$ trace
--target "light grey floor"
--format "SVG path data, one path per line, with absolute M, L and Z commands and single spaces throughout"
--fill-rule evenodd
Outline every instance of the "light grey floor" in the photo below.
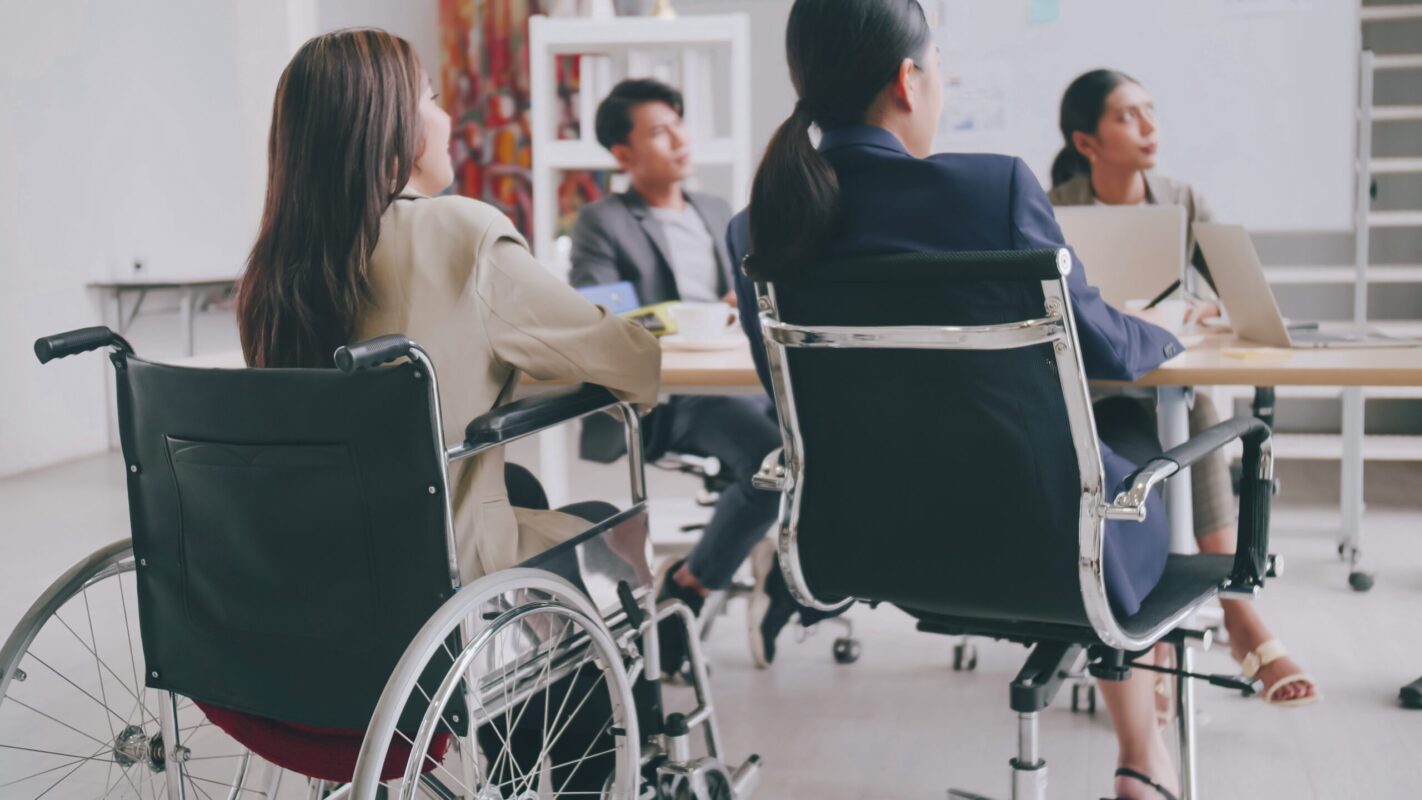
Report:
M 1422 509 L 1370 505 L 1366 530 L 1367 565 L 1377 573 L 1377 588 L 1365 596 L 1349 592 L 1333 549 L 1330 510 L 1299 505 L 1310 496 L 1307 475 L 1289 485 L 1289 501 L 1276 513 L 1274 547 L 1288 562 L 1287 575 L 1267 588 L 1258 606 L 1327 694 L 1324 703 L 1308 709 L 1276 709 L 1205 686 L 1198 691 L 1205 718 L 1200 737 L 1203 798 L 1406 798 L 1422 796 L 1422 713 L 1396 707 L 1397 687 L 1422 675 L 1422 639 L 1417 626 L 1422 602 Z M 743 605 L 735 602 L 713 632 L 714 686 L 724 734 L 734 757 L 757 751 L 767 760 L 760 797 L 824 799 L 941 798 L 950 785 L 1004 797 L 1016 724 L 1006 705 L 1006 687 L 1027 652 L 1016 645 L 981 642 L 979 668 L 973 673 L 952 672 L 950 639 L 916 633 L 908 617 L 890 608 L 852 611 L 865 652 L 859 664 L 838 667 L 829 656 L 834 630 L 817 631 L 802 641 L 789 631 L 774 669 L 759 673 L 749 663 Z M 0 481 L 0 635 L 8 631 L 34 597 L 65 568 L 100 544 L 128 535 L 121 461 L 109 454 Z M 1116 748 L 1106 718 L 1071 714 L 1064 698 L 1043 716 L 1043 747 L 1050 764 L 1053 798 L 1099 797 L 1109 790 Z M 690 487 L 684 479 L 652 475 L 660 536 L 675 522 L 703 514 L 684 499 Z M 618 484 L 620 470 L 579 468 L 576 484 L 596 496 Z M 1226 652 L 1212 652 L 1201 658 L 1206 671 L 1232 671 Z M 1404 473 L 1395 497 L 1417 497 L 1415 474 Z

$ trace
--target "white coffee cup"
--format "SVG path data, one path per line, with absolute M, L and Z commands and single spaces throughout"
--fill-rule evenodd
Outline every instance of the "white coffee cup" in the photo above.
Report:
M 1179 334 L 1184 330 L 1186 321 L 1191 307 L 1188 302 L 1178 299 L 1168 299 L 1159 302 L 1151 309 L 1163 328 L 1173 334 Z M 1144 310 L 1149 301 L 1145 299 L 1126 300 L 1126 309 L 1133 311 L 1140 311 Z
M 677 327 L 678 335 L 687 341 L 700 342 L 708 342 L 717 341 L 727 336 L 732 330 L 737 320 L 735 309 L 723 303 L 685 302 L 673 306 L 670 311 L 671 316 Z

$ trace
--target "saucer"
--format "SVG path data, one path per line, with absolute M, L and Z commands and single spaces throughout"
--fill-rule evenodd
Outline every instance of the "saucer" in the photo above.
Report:
M 660 338 L 660 342 L 663 349 L 673 351 L 721 351 L 741 348 L 746 345 L 746 338 L 740 335 L 729 335 L 711 340 L 688 340 L 680 334 L 671 334 Z

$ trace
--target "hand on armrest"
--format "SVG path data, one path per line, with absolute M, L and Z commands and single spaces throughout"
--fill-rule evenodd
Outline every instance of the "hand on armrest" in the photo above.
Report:
M 1273 489 L 1272 453 L 1268 442 L 1271 432 L 1267 424 L 1253 416 L 1239 416 L 1220 423 L 1153 458 L 1120 483 L 1113 501 L 1105 507 L 1105 518 L 1140 522 L 1146 518 L 1146 498 L 1155 486 L 1235 439 L 1241 439 L 1244 446 L 1236 559 L 1228 582 L 1237 591 L 1249 591 L 1262 585 L 1269 568 L 1267 549 L 1270 502 Z
M 506 443 L 543 430 L 619 404 L 617 398 L 605 388 L 589 383 L 539 394 L 498 407 L 470 422 L 465 430 L 465 447 L 469 449 L 481 449 Z

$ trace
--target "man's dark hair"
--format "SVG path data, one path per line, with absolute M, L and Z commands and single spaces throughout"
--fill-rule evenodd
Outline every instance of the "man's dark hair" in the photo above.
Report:
M 609 149 L 618 144 L 626 144 L 633 126 L 632 113 L 637 106 L 650 102 L 662 102 L 671 107 L 679 116 L 683 115 L 683 95 L 676 89 L 655 79 L 629 79 L 618 83 L 598 107 L 595 123 L 596 138 L 602 146 Z

